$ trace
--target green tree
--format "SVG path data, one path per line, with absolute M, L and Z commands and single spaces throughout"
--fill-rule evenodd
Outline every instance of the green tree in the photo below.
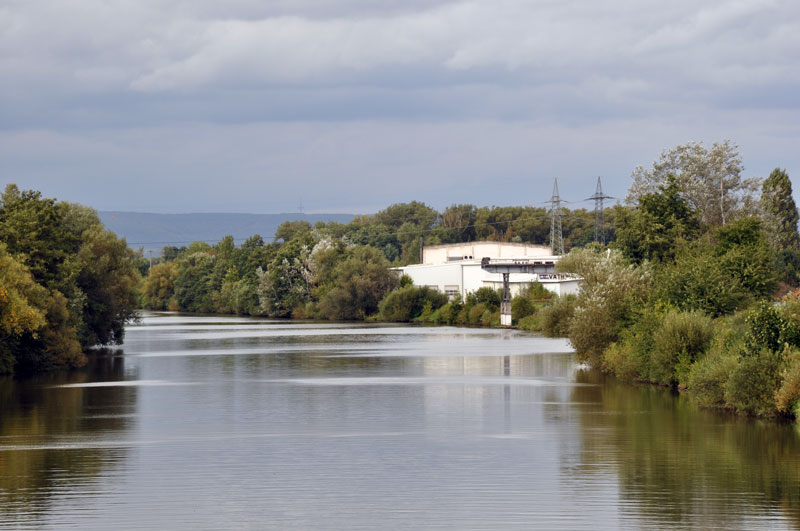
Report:
M 771 245 L 775 250 L 792 249 L 800 248 L 800 237 L 798 233 L 798 211 L 792 195 L 792 185 L 785 170 L 775 168 L 762 185 L 762 193 L 759 203 L 759 213 L 762 220 Z
M 454 243 L 474 241 L 476 237 L 475 225 L 477 210 L 475 206 L 471 204 L 455 204 L 446 208 L 441 216 L 441 222 L 440 226 L 441 230 L 440 238 L 443 243 Z
M 178 274 L 175 281 L 175 297 L 180 309 L 188 312 L 210 313 L 215 310 L 214 301 L 214 277 L 216 256 L 209 251 L 202 251 L 190 252 L 194 243 L 187 252 L 178 262 Z
M 136 317 L 138 285 L 142 281 L 134 262 L 134 253 L 127 246 L 125 239 L 118 239 L 114 233 L 106 230 L 100 225 L 94 225 L 83 231 L 82 237 L 83 243 L 77 257 L 79 272 L 76 279 L 78 288 L 85 294 L 85 304 L 82 317 L 83 326 L 80 332 L 83 345 L 108 344 L 121 344 L 123 340 L 125 323 Z
M 297 221 L 286 221 L 281 224 L 276 231 L 274 239 L 275 243 L 281 240 L 285 243 L 304 233 L 312 230 L 312 226 L 309 222 L 302 220 Z
M 148 309 L 155 310 L 168 310 L 174 301 L 175 289 L 175 285 L 178 274 L 178 265 L 174 262 L 167 262 L 162 264 L 157 264 L 153 266 L 144 282 L 142 289 L 144 306 Z
M 430 229 L 438 219 L 438 212 L 430 207 L 421 202 L 413 201 L 409 203 L 402 203 L 394 204 L 379 212 L 375 216 L 375 221 L 380 224 L 396 229 L 398 229 L 408 222 L 420 230 Z
M 389 270 L 389 264 L 380 251 L 369 247 L 360 246 L 353 249 L 348 258 L 340 262 L 336 267 L 334 273 L 336 287 L 331 290 L 320 300 L 319 307 L 321 314 L 328 319 L 345 320 L 362 319 L 377 312 L 379 303 L 384 295 L 399 285 L 399 279 L 395 273 Z
M 47 325 L 36 333 L 26 333 L 13 343 L 12 347 L 16 353 L 16 357 L 14 371 L 24 373 L 36 372 L 56 369 L 80 367 L 84 365 L 87 361 L 78 338 L 77 331 L 73 325 L 66 298 L 57 289 L 45 294 L 44 298 L 36 302 L 37 306 L 45 308 Z
M 288 317 L 294 309 L 305 305 L 312 286 L 313 275 L 311 269 L 311 253 L 315 243 L 311 234 L 307 232 L 298 235 L 290 241 L 282 245 L 269 265 L 266 271 L 258 270 L 258 294 L 262 309 L 267 315 L 275 317 Z
M 659 186 L 657 192 L 641 195 L 637 207 L 632 210 L 618 205 L 615 210 L 616 224 L 616 244 L 626 256 L 635 262 L 640 263 L 644 260 L 664 260 L 673 258 L 676 247 L 681 241 L 693 239 L 698 233 L 699 227 L 695 214 L 680 195 L 680 189 L 676 179 L 669 177 L 665 183 Z
M 744 307 L 752 300 L 769 296 L 774 289 L 777 275 L 769 248 L 758 221 L 753 218 L 743 218 L 718 229 L 705 237 L 680 247 L 673 262 L 657 270 L 655 284 L 658 299 L 670 305 L 686 311 L 701 310 L 713 316 L 726 315 Z
M 8 253 L 27 266 L 35 280 L 49 289 L 58 288 L 67 292 L 66 286 L 75 270 L 66 263 L 80 245 L 79 235 L 71 234 L 65 230 L 63 211 L 56 207 L 56 199 L 43 199 L 39 191 L 20 191 L 15 184 L 9 184 L 0 198 L 0 240 L 6 244 Z

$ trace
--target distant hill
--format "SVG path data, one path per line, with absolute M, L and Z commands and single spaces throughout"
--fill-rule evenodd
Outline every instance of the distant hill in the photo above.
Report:
M 100 211 L 99 215 L 106 228 L 114 232 L 120 237 L 125 237 L 129 246 L 134 249 L 144 248 L 146 255 L 151 249 L 154 256 L 158 256 L 164 246 L 172 245 L 177 246 L 187 245 L 194 241 L 205 241 L 209 243 L 215 243 L 228 234 L 235 238 L 237 245 L 242 243 L 246 238 L 259 233 L 266 242 L 271 242 L 279 225 L 288 220 L 295 221 L 304 220 L 313 224 L 319 221 L 348 223 L 356 216 L 349 214 L 301 214 L 297 213 L 275 214 L 198 213 L 184 214 L 162 214 L 130 212 Z

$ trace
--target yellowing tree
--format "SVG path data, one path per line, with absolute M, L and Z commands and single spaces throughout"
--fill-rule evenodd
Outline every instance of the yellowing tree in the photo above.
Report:
M 18 262 L 7 253 L 5 244 L 0 243 L 0 341 L 12 335 L 20 335 L 27 332 L 34 332 L 46 324 L 44 311 L 34 306 L 28 298 L 35 293 L 41 297 L 41 292 L 46 291 L 42 287 L 36 284 L 27 268 Z

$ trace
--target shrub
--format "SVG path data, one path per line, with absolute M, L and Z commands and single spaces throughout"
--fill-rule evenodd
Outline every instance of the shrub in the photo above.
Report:
M 416 319 L 421 322 L 430 322 L 434 311 L 432 304 L 430 300 L 426 300 L 423 307 L 422 311 Z
M 500 326 L 500 310 L 493 310 L 487 308 L 482 315 L 480 321 L 482 325 L 487 326 Z
M 756 352 L 747 352 L 740 358 L 738 366 L 732 371 L 726 386 L 725 395 L 726 403 L 740 412 L 756 415 L 770 415 L 776 412 L 775 394 L 780 386 L 780 355 L 765 349 Z
M 539 300 L 550 300 L 556 295 L 547 289 L 539 282 L 532 282 L 521 290 L 519 296 L 523 297 L 532 301 Z
M 464 306 L 459 299 L 455 299 L 438 309 L 434 314 L 433 318 L 435 319 L 432 321 L 440 324 L 455 324 L 460 322 Z
M 425 286 L 420 287 L 411 285 L 397 289 L 387 294 L 379 304 L 380 320 L 391 321 L 408 322 L 420 316 L 427 303 L 430 303 L 431 310 L 437 309 L 447 303 L 447 295 Z
M 775 352 L 781 350 L 783 341 L 784 331 L 788 324 L 776 308 L 771 304 L 763 300 L 754 308 L 747 313 L 746 321 L 748 329 L 746 337 L 746 344 L 749 350 L 756 351 L 765 348 Z
M 782 413 L 791 415 L 797 418 L 800 411 L 800 351 L 796 349 L 789 349 L 784 354 L 786 360 L 784 368 L 781 375 L 782 383 L 775 395 L 775 401 L 776 409 Z
M 544 335 L 550 337 L 566 337 L 569 332 L 570 321 L 574 315 L 576 297 L 572 294 L 567 296 L 556 298 L 554 302 L 540 310 L 541 328 Z
M 480 324 L 482 316 L 487 310 L 486 306 L 482 303 L 477 303 L 469 309 L 468 316 L 468 324 Z
M 726 350 L 720 345 L 714 345 L 706 356 L 695 363 L 690 370 L 687 383 L 687 390 L 697 401 L 703 407 L 724 407 L 726 403 L 725 395 L 729 377 L 738 367 L 738 356 L 734 353 Z
M 627 381 L 634 381 L 640 379 L 644 372 L 641 366 L 640 357 L 629 342 L 620 341 L 612 344 L 604 351 L 603 356 L 602 369 L 613 374 L 622 380 Z
M 518 321 L 521 319 L 534 313 L 535 309 L 533 302 L 526 297 L 519 295 L 512 299 L 512 317 L 514 321 Z
M 582 288 L 575 303 L 575 310 L 569 322 L 569 338 L 576 351 L 578 359 L 599 367 L 602 360 L 602 353 L 608 345 L 618 340 L 620 332 L 630 324 L 636 308 L 640 307 L 650 292 L 650 275 L 648 267 L 635 267 L 629 264 L 619 251 L 611 250 L 601 253 L 591 249 L 574 249 L 560 260 L 558 266 L 559 271 L 578 275 L 583 278 Z
M 488 308 L 495 309 L 499 309 L 502 298 L 499 291 L 488 287 L 482 287 L 474 292 L 467 295 L 467 305 L 472 306 L 479 303 L 483 304 Z
M 523 318 L 519 321 L 518 326 L 520 329 L 528 331 L 541 331 L 541 321 L 539 313 L 530 315 Z
M 654 331 L 661 326 L 663 315 L 654 311 L 648 311 L 642 313 L 635 323 L 621 333 L 619 342 L 612 344 L 603 354 L 603 368 L 625 381 L 644 380 L 648 379 L 650 358 L 653 348 L 653 341 Z
M 714 330 L 712 319 L 700 312 L 682 312 L 670 311 L 664 315 L 661 325 L 655 332 L 653 338 L 653 348 L 650 360 L 650 379 L 658 383 L 668 385 L 685 384 L 687 380 L 692 363 L 704 355 L 710 344 Z
M 568 325 L 569 329 L 568 336 L 571 343 L 576 350 L 576 355 L 579 361 L 587 363 L 592 366 L 597 367 L 601 366 L 603 352 L 607 346 L 618 339 L 618 323 L 608 306 L 596 300 L 602 296 L 596 295 L 590 298 L 585 298 L 576 306 L 573 316 Z

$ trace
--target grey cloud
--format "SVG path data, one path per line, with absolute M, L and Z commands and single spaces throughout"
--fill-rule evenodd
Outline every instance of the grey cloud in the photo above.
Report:
M 800 169 L 800 161 L 794 152 L 800 113 L 770 117 L 771 124 L 783 123 L 781 131 L 772 131 L 774 125 L 753 128 L 753 113 L 692 117 L 692 111 L 663 120 L 611 120 L 574 127 L 525 121 L 505 122 L 494 120 L 427 123 L 380 121 L 215 124 L 85 132 L 81 135 L 38 132 L 0 134 L 0 153 L 5 173 L 16 175 L 23 184 L 41 189 L 48 195 L 91 204 L 106 210 L 209 211 L 271 212 L 293 210 L 301 199 L 308 210 L 370 212 L 396 201 L 423 200 L 439 207 L 458 202 L 485 204 L 536 203 L 547 199 L 554 176 L 559 178 L 565 198 L 578 201 L 591 194 L 597 174 L 603 175 L 607 193 L 622 198 L 628 185 L 630 170 L 638 164 L 648 164 L 657 157 L 661 148 L 694 139 L 709 142 L 730 135 L 741 144 L 749 175 L 765 175 L 774 165 Z
M 797 148 L 800 105 L 800 5 L 788 0 L 642 1 L 382 0 L 180 0 L 25 0 L 0 5 L 0 180 L 41 189 L 47 194 L 111 209 L 276 211 L 295 207 L 302 194 L 307 208 L 368 212 L 399 200 L 422 199 L 443 206 L 453 202 L 510 203 L 547 196 L 555 175 L 575 191 L 604 174 L 610 194 L 623 196 L 632 167 L 652 161 L 663 148 L 694 139 L 710 142 L 728 137 L 740 143 L 749 173 L 763 175 L 777 164 L 800 172 Z

